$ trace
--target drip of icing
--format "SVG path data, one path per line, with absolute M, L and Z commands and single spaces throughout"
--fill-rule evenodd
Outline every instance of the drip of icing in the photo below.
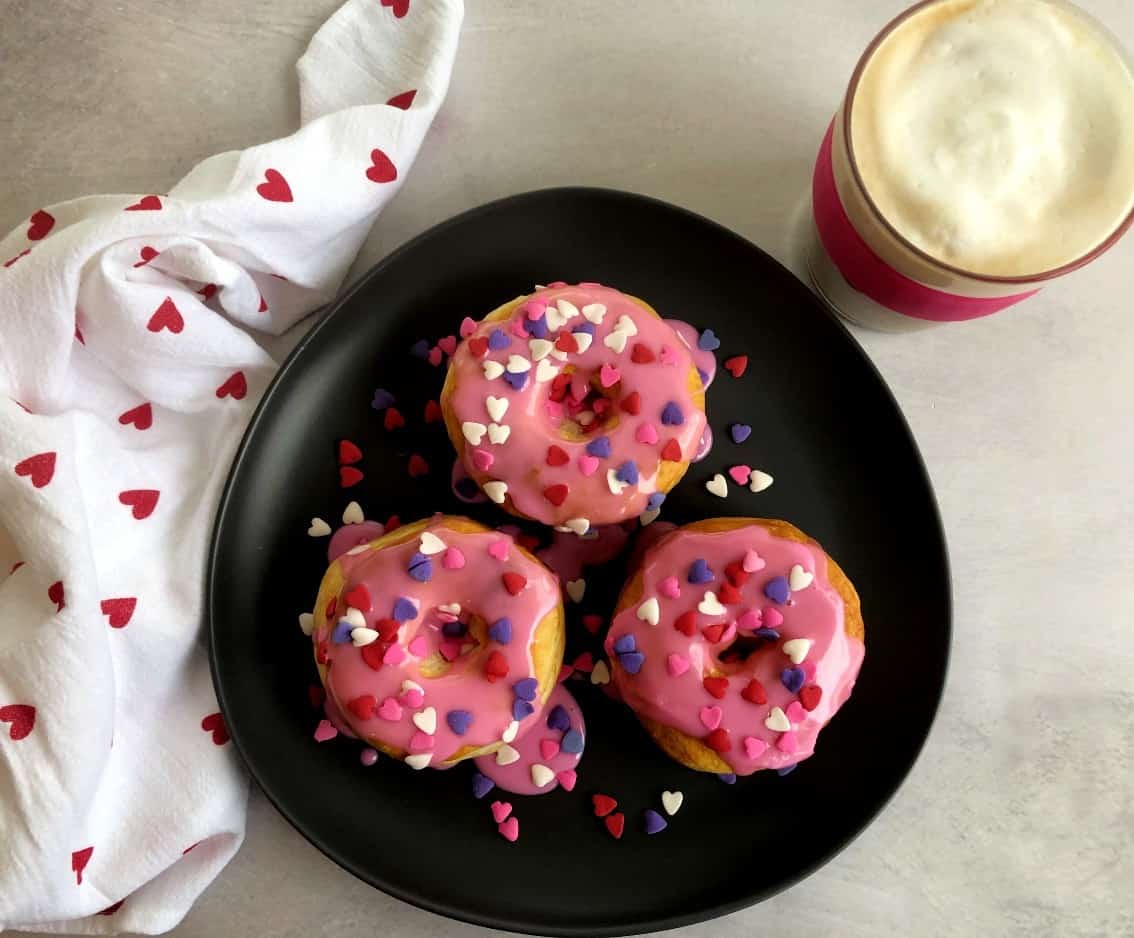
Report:
M 336 729 L 339 733 L 348 738 L 356 739 L 357 735 L 351 728 L 347 722 L 344 715 L 333 699 L 328 695 L 324 701 L 323 708 L 324 714 L 327 719 Z
M 623 525 L 604 525 L 591 528 L 586 535 L 581 537 L 569 532 L 554 532 L 552 543 L 536 554 L 542 562 L 557 574 L 563 583 L 579 578 L 585 566 L 595 566 L 614 560 L 627 546 L 630 535 Z
M 641 567 L 643 598 L 615 615 L 606 639 L 606 652 L 616 659 L 613 642 L 629 633 L 646 660 L 637 674 L 611 669 L 624 699 L 635 712 L 697 738 L 705 738 L 710 730 L 702 715 L 703 708 L 720 708 L 719 726 L 728 732 L 732 746 L 721 755 L 737 774 L 746 775 L 760 769 L 785 767 L 812 755 L 819 731 L 849 697 L 864 656 L 863 644 L 845 634 L 842 600 L 827 579 L 827 558 L 820 548 L 774 536 L 758 524 L 723 532 L 692 532 L 679 529 L 655 541 L 646 553 Z M 770 607 L 783 618 L 774 626 L 780 637 L 754 650 L 745 661 L 721 662 L 718 656 L 733 639 L 712 644 L 700 629 L 719 623 L 734 623 L 750 608 L 765 614 Z M 800 637 L 813 642 L 799 666 L 805 675 L 804 685 L 820 687 L 822 697 L 810 712 L 792 709 L 795 750 L 788 753 L 776 747 L 784 734 L 765 725 L 775 707 L 785 712 L 800 697 L 786 687 L 781 674 L 794 666 L 782 643 Z M 740 586 L 741 601 L 714 615 L 699 610 L 708 590 L 718 593 L 726 579 L 725 566 L 743 559 L 753 549 L 765 563 Z M 766 596 L 763 589 L 774 577 L 788 577 L 796 564 L 815 576 L 810 586 L 791 592 L 789 603 L 778 604 Z M 656 596 L 661 612 L 656 626 L 637 618 L 639 603 Z M 689 570 L 696 559 L 706 560 L 715 580 L 698 584 L 689 583 Z M 728 687 L 721 698 L 711 695 L 701 681 L 708 671 L 725 676 Z M 750 702 L 740 693 L 754 677 L 762 684 L 767 700 L 763 705 Z M 676 620 L 686 612 L 693 612 L 696 632 L 691 638 L 675 627 Z M 659 587 L 668 577 L 677 577 L 681 596 L 669 599 Z M 670 675 L 669 656 L 679 656 L 689 667 L 677 676 Z M 760 741 L 746 750 L 745 737 Z
M 543 740 L 552 740 L 557 744 L 561 743 L 566 734 L 563 730 L 549 728 L 547 720 L 557 705 L 562 707 L 568 716 L 571 729 L 577 730 L 582 735 L 585 745 L 586 731 L 582 710 L 570 692 L 560 684 L 556 686 L 540 718 L 528 721 L 521 735 L 511 744 L 519 754 L 519 760 L 507 765 L 499 765 L 494 755 L 477 757 L 474 761 L 476 769 L 489 778 L 502 790 L 521 795 L 536 795 L 548 793 L 559 787 L 558 779 L 554 778 L 544 787 L 538 787 L 532 779 L 531 768 L 535 763 L 545 765 L 556 775 L 563 771 L 576 769 L 583 753 L 559 752 L 549 759 L 545 758 L 540 748 Z
M 366 544 L 384 534 L 384 526 L 380 523 L 372 521 L 364 521 L 357 524 L 342 525 L 332 535 L 328 544 L 328 563 L 333 562 L 348 551 L 356 547 Z
M 713 441 L 713 435 L 711 427 L 707 425 L 699 441 L 697 451 L 690 462 L 699 462 L 707 457 L 712 447 Z
M 701 349 L 698 344 L 700 334 L 696 328 L 684 321 L 675 319 L 664 320 L 675 332 L 690 352 L 695 366 L 701 374 L 705 389 L 709 388 L 715 377 L 717 370 L 717 360 L 712 351 Z

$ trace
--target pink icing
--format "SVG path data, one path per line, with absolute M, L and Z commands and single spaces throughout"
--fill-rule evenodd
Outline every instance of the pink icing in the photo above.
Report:
M 714 725 L 726 730 L 730 741 L 729 751 L 720 753 L 736 774 L 745 775 L 761 769 L 787 767 L 813 754 L 817 734 L 850 695 L 863 658 L 863 643 L 844 634 L 843 602 L 828 580 L 825 553 L 809 545 L 776 537 L 757 524 L 715 534 L 678 529 L 657 540 L 646 553 L 641 568 L 644 592 L 640 600 L 614 617 L 604 646 L 615 661 L 614 641 L 631 633 L 645 660 L 637 675 L 614 666 L 613 678 L 627 704 L 639 714 L 695 737 L 706 738 Z M 782 614 L 779 640 L 766 641 L 744 661 L 720 662 L 719 654 L 727 649 L 738 620 L 751 609 L 772 620 Z M 697 610 L 708 590 L 720 593 L 728 563 L 741 563 L 750 549 L 766 562 L 739 586 L 741 601 L 727 605 L 724 614 L 706 614 Z M 782 648 L 785 641 L 800 637 L 813 642 L 801 664 L 806 687 L 819 686 L 821 697 L 810 712 L 800 702 L 802 693 L 791 693 L 781 679 L 781 672 L 794 665 Z M 788 603 L 778 605 L 765 595 L 764 586 L 775 577 L 787 577 L 796 563 L 815 576 L 811 585 L 791 593 Z M 701 682 L 709 668 L 726 674 L 727 690 L 719 700 Z M 689 571 L 695 560 L 705 559 L 715 576 L 714 582 L 690 584 Z M 775 706 L 795 717 L 787 733 L 769 728 L 765 723 Z M 639 603 L 655 597 L 660 607 L 656 627 L 638 617 Z M 754 677 L 762 684 L 768 701 L 763 704 L 752 703 L 740 694 Z M 695 612 L 696 633 L 691 638 L 675 627 L 677 618 L 691 609 Z M 681 595 L 675 599 L 664 596 L 660 585 L 671 576 L 678 580 Z M 720 641 L 713 644 L 700 630 L 718 623 L 726 625 Z
M 332 562 L 349 550 L 368 543 L 384 534 L 384 527 L 381 523 L 372 521 L 365 521 L 360 523 L 344 525 L 338 528 L 332 535 L 328 544 L 328 562 Z
M 689 350 L 694 364 L 702 374 L 705 390 L 710 387 L 715 377 L 717 369 L 717 363 L 716 358 L 712 351 L 702 350 L 698 345 L 700 334 L 697 329 L 690 324 L 681 320 L 673 319 L 664 320 L 675 332 Z
M 687 462 L 697 453 L 707 424 L 702 410 L 695 405 L 688 387 L 688 372 L 694 365 L 694 354 L 670 323 L 651 315 L 621 292 L 607 287 L 578 285 L 542 289 L 517 307 L 509 321 L 480 323 L 476 333 L 463 341 L 452 358 L 456 388 L 450 403 L 458 425 L 469 425 L 475 439 L 478 429 L 494 423 L 509 428 L 507 439 L 494 443 L 486 432 L 476 444 L 466 433 L 465 470 L 481 484 L 500 480 L 508 485 L 506 496 L 520 513 L 547 524 L 562 525 L 572 519 L 585 519 L 592 525 L 612 523 L 640 515 L 656 490 L 662 451 L 671 440 L 678 445 L 681 461 Z M 536 320 L 546 322 L 548 307 L 560 311 L 560 300 L 580 311 L 587 307 L 606 309 L 597 323 L 563 305 L 563 314 L 570 317 L 561 328 L 549 330 L 546 340 L 576 347 L 548 351 L 542 340 L 528 338 Z M 484 369 L 485 361 L 529 367 L 521 390 L 511 387 L 505 374 L 489 379 Z M 638 478 L 621 487 L 609 477 L 631 461 Z M 578 424 L 585 436 L 580 440 L 563 440 L 559 429 L 566 420 Z M 603 435 L 610 441 L 610 456 L 588 454 L 587 445 Z M 488 410 L 488 396 L 507 400 L 508 408 L 495 422 Z M 657 443 L 639 442 L 638 429 L 648 422 L 657 432 Z M 507 347 L 483 349 L 483 343 L 497 331 L 510 342 Z M 588 348 L 580 352 L 572 336 L 594 326 Z M 561 464 L 549 465 L 549 447 L 554 444 L 568 457 Z M 671 402 L 682 423 L 663 423 L 662 412 Z M 616 332 L 627 336 L 621 352 L 606 343 Z M 492 455 L 487 470 L 476 466 L 477 450 Z M 624 403 L 636 392 L 641 405 L 637 416 Z M 572 368 L 572 378 L 556 391 L 556 377 Z M 631 322 L 637 334 L 617 326 Z
M 530 648 L 536 625 L 559 604 L 559 584 L 554 574 L 520 551 L 500 532 L 468 533 L 453 531 L 439 515 L 413 539 L 394 546 L 339 558 L 347 582 L 338 600 L 340 614 L 345 614 L 346 597 L 357 585 L 364 585 L 371 599 L 371 611 L 364 614 L 367 627 L 375 628 L 378 620 L 392 617 L 396 601 L 403 597 L 416 605 L 419 614 L 399 627 L 395 641 L 383 650 L 381 642 L 373 643 L 372 661 L 381 650 L 383 663 L 376 671 L 349 639 L 341 644 L 327 638 L 335 626 L 315 632 L 316 643 L 324 641 L 330 666 L 325 681 L 329 699 L 333 697 L 340 718 L 358 735 L 408 752 L 432 752 L 431 766 L 451 758 L 462 746 L 480 747 L 499 741 L 513 720 L 514 685 L 518 680 L 535 677 Z M 454 640 L 441 632 L 446 621 L 454 617 L 438 607 L 455 603 L 461 605 L 460 621 L 476 615 L 489 625 L 504 617 L 511 621 L 511 639 L 505 644 L 487 638 L 483 646 L 470 639 Z M 409 561 L 421 548 L 420 536 L 427 530 L 464 555 L 463 567 L 445 566 L 443 552 L 432 555 L 432 578 L 420 583 L 408 574 Z M 425 677 L 420 668 L 425 659 L 442 660 L 444 651 L 455 651 L 456 657 L 441 676 Z M 484 670 L 492 653 L 498 652 L 507 666 L 507 675 L 491 683 Z M 446 719 L 450 711 L 466 711 L 473 717 L 464 735 L 456 734 Z M 351 710 L 350 702 L 367 694 L 376 701 L 372 715 L 363 719 Z M 502 582 L 505 572 L 520 574 L 527 579 L 519 594 L 513 596 Z M 414 717 L 433 707 L 436 728 L 414 723 Z M 489 546 L 505 540 L 510 544 L 505 560 L 490 555 Z M 418 684 L 423 692 L 402 688 L 405 680 Z M 385 719 L 378 711 L 383 708 L 397 719 Z M 538 699 L 535 714 L 525 721 L 538 721 Z
M 586 738 L 585 722 L 580 707 L 569 691 L 560 684 L 554 689 L 543 714 L 538 718 L 529 718 L 521 736 L 512 744 L 521 757 L 509 765 L 499 765 L 494 755 L 483 756 L 473 760 L 477 770 L 492 780 L 499 788 L 512 793 L 524 795 L 545 794 L 561 786 L 558 777 L 541 789 L 533 780 L 531 769 L 534 764 L 545 764 L 557 776 L 562 772 L 576 770 L 583 753 L 576 754 L 559 751 L 548 759 L 542 749 L 548 740 L 559 746 L 566 732 L 547 727 L 548 716 L 557 704 L 566 710 L 572 728 L 577 730 Z

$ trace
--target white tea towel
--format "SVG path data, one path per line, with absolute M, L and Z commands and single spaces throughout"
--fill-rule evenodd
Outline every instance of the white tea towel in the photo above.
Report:
M 240 434 L 276 366 L 246 329 L 278 334 L 334 295 L 375 218 L 402 182 L 447 91 L 463 11 L 460 0 L 350 0 L 322 26 L 299 63 L 302 128 L 287 138 L 206 159 L 168 193 L 91 197 L 38 210 L 0 243 L 0 537 L 18 563 L 0 570 L 0 927 L 89 933 L 160 932 L 173 927 L 236 851 L 243 839 L 247 784 L 215 702 L 202 637 L 203 572 L 208 537 L 219 492 Z

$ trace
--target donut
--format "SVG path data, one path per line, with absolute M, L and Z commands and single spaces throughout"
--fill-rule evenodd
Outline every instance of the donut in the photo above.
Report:
M 439 515 L 398 528 L 350 549 L 332 561 L 321 582 L 313 615 L 312 637 L 316 664 L 328 697 L 352 732 L 371 746 L 416 768 L 450 766 L 462 760 L 499 751 L 541 712 L 555 686 L 562 661 L 565 639 L 563 606 L 557 577 L 510 537 L 462 517 Z
M 784 769 L 813 754 L 818 733 L 850 696 L 864 656 L 864 628 L 858 595 L 846 575 L 815 541 L 786 521 L 752 518 L 715 518 L 676 528 L 649 547 L 621 594 L 605 642 L 614 686 L 648 732 L 669 756 L 691 769 L 719 774 L 747 775 L 762 769 Z
M 488 498 L 515 515 L 581 534 L 592 526 L 620 522 L 659 507 L 667 492 L 684 476 L 706 430 L 704 385 L 687 341 L 642 300 L 596 284 L 550 286 L 504 304 L 485 317 L 452 354 L 440 402 L 447 431 L 463 467 Z

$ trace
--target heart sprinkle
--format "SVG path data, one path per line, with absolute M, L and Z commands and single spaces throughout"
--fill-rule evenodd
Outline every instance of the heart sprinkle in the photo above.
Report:
M 661 800 L 665 813 L 672 817 L 679 811 L 683 803 L 684 797 L 682 791 L 663 791 L 661 795 Z
M 724 498 L 728 495 L 727 483 L 724 475 L 717 473 L 709 480 L 705 484 L 706 489 L 712 494 L 720 498 Z
M 644 826 L 644 830 L 649 835 L 653 835 L 662 831 L 669 825 L 659 813 L 652 809 L 646 809 L 643 816 Z

